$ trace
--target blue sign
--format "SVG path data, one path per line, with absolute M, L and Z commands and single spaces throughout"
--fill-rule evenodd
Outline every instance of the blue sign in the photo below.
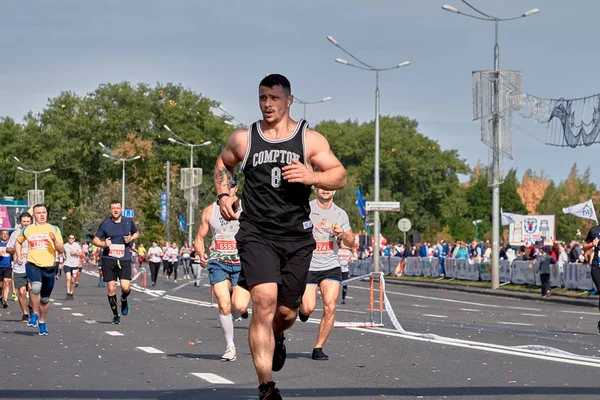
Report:
M 160 192 L 160 220 L 162 223 L 166 223 L 167 205 L 167 193 L 165 192 Z
M 122 216 L 128 218 L 133 218 L 135 217 L 135 213 L 133 209 L 125 209 L 127 210 L 122 210 Z

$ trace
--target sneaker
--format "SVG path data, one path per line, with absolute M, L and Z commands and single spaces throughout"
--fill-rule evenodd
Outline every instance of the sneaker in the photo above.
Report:
M 7 301 L 3 299 L 2 302 L 3 309 L 4 308 L 8 308 L 9 306 L 8 302 Z
M 79 283 L 77 281 L 75 284 L 75 287 L 78 287 Z
M 286 358 L 286 347 L 284 343 L 285 337 L 282 333 L 281 338 L 275 338 L 275 346 L 273 356 L 272 367 L 272 371 L 276 372 L 281 370 L 285 364 Z
M 342 299 L 341 302 L 342 305 L 345 305 L 346 304 L 346 300 L 344 299 Z
M 177 284 L 177 280 L 172 281 L 175 283 L 173 284 Z
M 37 327 L 38 325 L 39 314 L 32 313 L 29 320 L 27 324 L 27 326 L 32 327 Z
M 311 358 L 314 360 L 324 361 L 329 359 L 329 358 L 322 350 L 322 348 L 314 348 L 312 354 Z
M 598 323 L 598 328 L 600 334 L 600 320 Z
M 30 318 L 28 314 L 23 314 L 22 319 L 21 317 L 21 322 L 24 323 L 28 323 L 29 319 Z
M 112 324 L 116 325 L 119 324 L 120 324 L 120 316 L 114 316 L 113 321 L 112 319 Z
M 281 393 L 280 393 L 279 389 L 275 387 L 275 382 L 270 381 L 263 384 L 259 385 L 258 390 L 259 388 L 259 400 L 278 400 L 282 399 Z
M 71 300 L 71 295 L 68 293 L 67 292 L 65 299 L 66 301 Z
M 301 321 L 303 322 L 307 322 L 309 318 L 310 315 L 304 315 L 300 310 L 298 312 L 298 316 Z
M 121 307 L 122 315 L 128 315 L 130 308 L 127 300 L 123 301 L 122 299 Z
M 18 300 L 17 295 L 17 293 L 16 292 L 12 292 L 12 297 L 13 301 L 17 301 Z
M 39 335 L 42 336 L 46 336 L 49 334 L 46 326 L 46 322 L 40 322 L 39 325 Z
M 246 313 L 245 311 L 242 315 L 241 313 L 241 318 L 243 319 L 247 319 L 249 318 L 249 314 L 247 310 Z
M 222 361 L 235 361 L 237 357 L 236 356 L 236 348 L 233 346 L 228 346 L 225 353 L 222 355 L 221 360 Z

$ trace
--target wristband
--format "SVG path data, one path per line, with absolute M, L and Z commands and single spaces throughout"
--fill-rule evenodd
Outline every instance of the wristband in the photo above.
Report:
M 227 193 L 222 193 L 218 195 L 217 198 L 217 203 L 219 202 L 221 198 L 225 197 L 229 197 L 229 194 Z

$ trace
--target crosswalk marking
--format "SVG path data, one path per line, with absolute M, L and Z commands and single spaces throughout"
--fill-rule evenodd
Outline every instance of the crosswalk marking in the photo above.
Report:
M 117 331 L 106 331 L 107 334 L 111 336 L 123 336 L 125 335 Z
M 66 310 L 70 311 L 72 309 L 68 307 L 63 307 L 62 310 Z
M 164 352 L 155 348 L 151 347 L 137 347 L 135 348 L 143 351 L 147 353 L 156 354 L 163 354 Z
M 193 375 L 202 379 L 210 383 L 217 384 L 234 384 L 234 382 L 212 373 L 191 373 L 191 375 Z
M 85 322 L 89 324 L 93 324 L 97 322 L 94 320 L 85 320 Z
M 79 313 L 72 313 L 73 316 L 77 316 L 80 317 L 84 315 L 80 313 Z

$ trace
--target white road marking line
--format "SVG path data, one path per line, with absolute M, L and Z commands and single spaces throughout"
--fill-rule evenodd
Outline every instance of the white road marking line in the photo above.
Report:
M 97 322 L 94 320 L 85 320 L 85 322 L 89 324 L 93 324 Z
M 234 384 L 234 382 L 212 373 L 191 373 L 191 375 L 193 375 L 206 381 L 210 383 L 217 384 Z
M 80 317 L 84 315 L 80 313 L 79 313 L 72 313 L 73 316 L 77 316 Z
M 61 303 L 54 303 L 55 306 L 60 306 L 63 304 Z
M 429 306 L 425 305 L 413 304 L 410 306 L 424 308 L 429 308 Z
M 540 354 L 531 350 L 511 348 L 507 346 L 495 345 L 484 343 L 460 340 L 444 341 L 408 335 L 397 332 L 392 332 L 369 328 L 356 328 L 350 327 L 349 329 L 368 333 L 392 336 L 421 341 L 440 344 L 446 346 L 452 346 L 505 354 L 564 363 L 600 368 L 600 359 L 596 359 L 592 357 L 581 356 L 576 354 L 570 355 L 562 355 Z
M 164 352 L 155 348 L 151 347 L 137 347 L 135 348 L 143 351 L 147 353 L 156 354 L 164 354 Z
M 336 308 L 336 313 L 339 312 L 353 313 L 358 314 L 368 314 L 368 312 L 364 311 L 352 310 L 348 310 Z
M 402 293 L 390 291 L 385 291 L 388 295 L 392 294 L 409 297 L 419 298 L 423 299 L 434 300 L 446 303 L 453 303 L 473 305 L 477 306 L 486 307 L 506 309 L 520 310 L 527 311 L 541 311 L 541 309 L 535 308 L 530 308 L 511 306 L 499 305 L 465 301 L 456 300 L 445 298 L 440 298 L 429 296 L 416 295 L 412 294 Z M 358 286 L 352 286 L 354 290 L 354 288 L 362 290 L 369 290 L 371 289 Z
M 123 336 L 125 335 L 117 331 L 107 331 L 104 333 L 106 333 L 111 336 Z
M 513 322 L 509 322 L 497 321 L 497 323 L 505 325 L 510 325 L 527 326 L 534 326 L 534 324 L 524 323 Z
M 526 316 L 539 317 L 547 317 L 547 315 L 543 314 L 537 314 L 525 313 L 521 313 L 522 316 Z
M 459 310 L 470 312 L 481 312 L 481 310 L 472 309 L 464 308 L 460 308 Z
M 594 315 L 594 316 L 598 314 L 596 311 L 596 313 L 580 311 L 561 310 L 556 311 L 558 312 L 567 313 L 577 314 L 588 315 Z
M 536 351 L 525 349 L 517 349 L 506 346 L 471 341 L 443 338 L 446 340 L 431 339 L 410 335 L 400 333 L 394 330 L 350 327 L 346 324 L 348 328 L 366 333 L 373 334 L 385 335 L 426 342 L 430 342 L 464 348 L 512 355 L 549 361 L 600 368 L 600 360 L 595 358 L 576 354 L 571 355 L 541 354 Z M 165 299 L 189 304 L 215 308 L 217 306 L 206 302 L 171 296 L 164 296 Z M 139 292 L 143 292 L 154 297 L 159 296 L 149 290 L 140 287 L 135 284 L 131 288 Z M 501 308 L 502 306 L 489 305 L 478 303 L 462 302 L 464 303 Z M 503 307 L 508 308 L 536 311 L 541 311 L 540 309 L 536 309 L 513 307 Z M 308 323 L 320 324 L 321 320 L 309 318 Z M 597 315 L 597 313 L 576 312 L 564 310 L 561 312 L 581 313 Z M 450 301 L 449 299 L 442 299 L 434 298 L 435 300 Z M 149 348 L 162 354 L 160 350 Z M 452 300 L 451 302 L 461 303 L 461 301 Z M 358 289 L 364 289 L 359 287 L 354 287 Z M 414 296 L 417 297 L 425 297 L 423 296 Z
M 69 307 L 62 307 L 62 310 L 67 310 L 68 311 L 73 310 Z
M 422 314 L 420 315 L 425 316 L 439 318 L 448 318 L 447 316 L 443 315 L 426 314 Z

